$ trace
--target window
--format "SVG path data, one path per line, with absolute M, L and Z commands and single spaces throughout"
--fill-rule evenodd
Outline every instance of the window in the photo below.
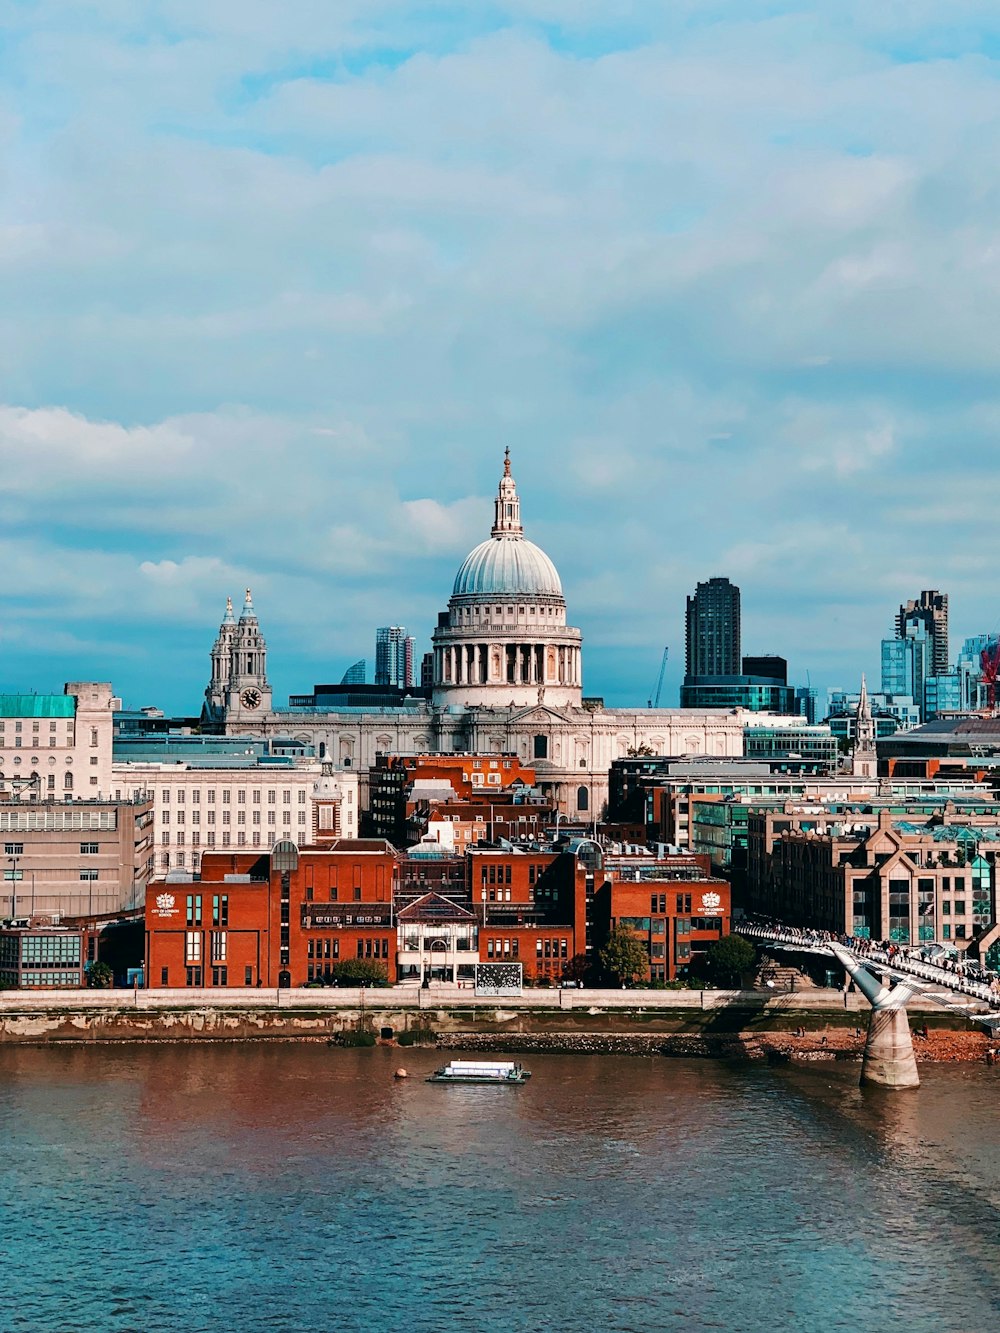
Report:
M 202 983 L 202 970 L 200 966 L 190 966 L 186 968 L 186 984 L 191 987 L 201 987 Z
M 535 759 L 548 759 L 548 737 L 539 734 L 534 736 L 533 747 L 533 755 Z
M 161 985 L 166 987 L 169 983 L 169 971 L 168 967 L 161 967 Z
M 211 937 L 211 955 L 213 963 L 225 962 L 227 958 L 227 931 L 213 931 Z
M 21 842 L 9 842 L 4 845 L 5 854 L 9 856 L 22 856 L 24 853 L 24 844 Z
M 585 812 L 589 810 L 589 789 L 584 786 L 579 786 L 577 793 L 577 807 L 579 812 Z
M 214 926 L 228 926 L 228 894 L 222 895 L 213 895 L 213 913 L 212 922 Z
M 202 895 L 188 895 L 186 901 L 186 921 L 189 926 L 201 926 L 202 922 Z
M 253 970 L 252 965 L 246 965 L 245 970 L 245 977 L 244 984 L 248 987 L 252 986 L 253 982 Z
M 185 937 L 185 961 L 189 964 L 200 962 L 201 958 L 201 933 L 198 931 L 187 931 Z
M 99 871 L 95 869 L 86 869 L 79 872 L 79 880 L 83 882 L 93 882 L 99 880 Z
M 225 987 L 228 983 L 228 969 L 224 966 L 213 966 L 212 971 L 212 985 Z

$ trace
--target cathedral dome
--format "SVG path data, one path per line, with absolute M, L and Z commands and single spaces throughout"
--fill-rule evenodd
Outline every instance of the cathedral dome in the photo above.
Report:
M 493 537 L 481 543 L 466 557 L 455 579 L 452 596 L 490 598 L 499 597 L 562 598 L 563 594 L 559 576 L 551 560 L 539 547 L 522 537 L 511 534 Z
M 520 503 L 512 474 L 508 449 L 505 456 L 504 471 L 495 503 L 496 515 L 490 538 L 479 545 L 466 557 L 455 579 L 452 596 L 490 600 L 496 598 L 563 598 L 559 576 L 551 560 L 540 548 L 524 538 L 520 517 Z

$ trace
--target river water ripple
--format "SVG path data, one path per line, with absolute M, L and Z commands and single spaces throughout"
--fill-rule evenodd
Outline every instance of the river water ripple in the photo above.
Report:
M 13 1048 L 0 1049 L 0 1217 L 3 1333 L 303 1333 L 307 1330 L 623 1330 L 822 1330 L 896 1326 L 913 1333 L 987 1333 L 1000 1316 L 1000 1138 L 997 1134 L 998 1072 L 984 1067 L 923 1067 L 920 1090 L 894 1095 L 857 1089 L 857 1066 L 829 1064 L 803 1069 L 617 1057 L 532 1056 L 533 1081 L 523 1088 L 439 1087 L 422 1081 L 441 1057 L 432 1052 L 328 1049 L 325 1045 L 245 1045 Z M 403 1062 L 412 1078 L 394 1083 L 391 1071 Z

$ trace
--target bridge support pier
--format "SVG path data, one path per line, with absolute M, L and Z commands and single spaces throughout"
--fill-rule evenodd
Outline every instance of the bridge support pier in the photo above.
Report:
M 920 1082 L 905 1003 L 913 992 L 904 981 L 891 990 L 859 964 L 851 954 L 836 944 L 829 947 L 848 974 L 872 1005 L 860 1079 L 862 1085 L 876 1085 L 895 1090 L 917 1087 Z
M 920 1081 L 913 1048 L 912 1037 L 906 1010 L 902 1006 L 890 1008 L 873 1007 L 870 1017 L 860 1080 L 862 1085 L 871 1084 L 896 1089 L 918 1087 Z

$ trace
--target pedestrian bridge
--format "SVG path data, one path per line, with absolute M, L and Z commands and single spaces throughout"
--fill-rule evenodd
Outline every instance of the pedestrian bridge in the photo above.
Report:
M 987 1027 L 993 1032 L 1000 1030 L 1000 993 L 991 985 L 895 949 L 888 950 L 861 939 L 835 936 L 828 932 L 789 927 L 781 923 L 741 924 L 738 932 L 747 939 L 771 948 L 835 958 L 873 1007 L 862 1068 L 861 1082 L 896 1088 L 917 1086 L 919 1081 L 905 1006 L 911 995 L 919 995 Z

